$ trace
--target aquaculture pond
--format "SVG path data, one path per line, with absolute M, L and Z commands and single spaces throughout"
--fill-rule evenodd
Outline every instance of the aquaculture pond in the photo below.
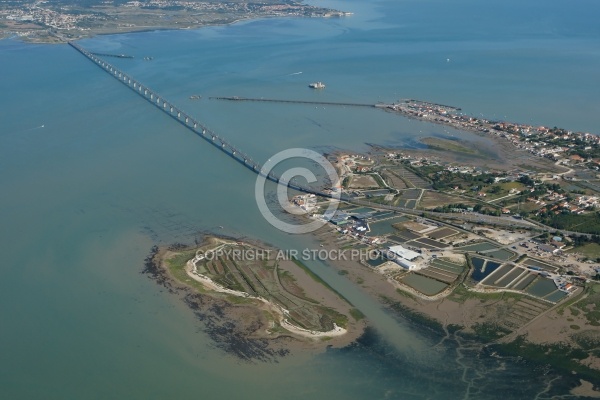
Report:
M 403 283 L 424 294 L 430 296 L 434 295 L 440 292 L 445 289 L 448 285 L 444 283 L 431 278 L 420 275 L 413 273 L 411 273 L 400 279 Z
M 518 267 L 514 267 L 511 271 L 507 273 L 504 277 L 497 282 L 496 286 L 501 287 L 506 287 L 518 277 L 524 273 L 526 271 L 522 268 Z
M 367 264 L 372 267 L 375 268 L 385 263 L 387 260 L 383 258 L 377 257 L 379 258 L 371 259 L 370 258 L 366 260 Z
M 556 303 L 563 299 L 568 294 L 560 290 L 557 290 L 557 291 L 545 297 L 545 299 L 550 301 Z
M 369 235 L 372 236 L 378 236 L 391 234 L 398 233 L 398 229 L 394 228 L 392 225 L 403 222 L 409 220 L 405 217 L 395 217 L 382 221 L 370 224 L 369 225 L 370 230 Z
M 468 245 L 461 247 L 456 248 L 460 250 L 472 252 L 480 251 L 484 251 L 496 249 L 498 248 L 498 246 L 488 242 L 479 242 L 481 243 L 477 243 Z
M 400 243 L 404 243 L 410 240 L 399 236 L 393 235 L 390 236 L 388 236 L 388 239 L 393 241 L 396 242 Z
M 513 286 L 513 289 L 518 290 L 524 290 L 536 277 L 536 275 L 529 273 L 528 275 L 523 278 Z
M 485 259 L 477 257 L 473 257 L 471 258 L 474 269 L 471 275 L 472 279 L 477 282 L 481 282 L 483 280 L 496 270 L 501 264 L 491 261 Z
M 511 251 L 504 249 L 501 249 L 494 251 L 485 254 L 488 256 L 505 261 L 509 260 L 515 256 L 515 253 Z
M 543 297 L 555 291 L 557 288 L 554 282 L 551 280 L 540 276 L 527 290 L 526 292 L 532 295 L 539 297 Z
M 499 279 L 506 273 L 510 270 L 510 266 L 506 265 L 499 269 L 501 264 L 490 260 L 485 260 L 485 263 L 481 270 L 481 275 L 474 273 L 477 271 L 476 269 L 472 276 L 475 281 L 480 282 L 486 279 L 491 275 L 494 274 L 491 278 L 486 281 L 486 285 L 491 285 L 495 281 Z M 475 279 L 475 277 L 479 277 L 479 279 Z
M 463 270 L 464 269 L 463 265 L 452 263 L 444 260 L 436 259 L 432 261 L 431 265 L 443 270 L 457 274 L 460 274 Z

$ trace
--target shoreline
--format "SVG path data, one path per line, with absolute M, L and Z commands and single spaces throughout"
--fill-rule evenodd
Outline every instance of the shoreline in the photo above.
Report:
M 176 276 L 168 263 L 174 256 L 197 250 L 183 244 L 177 244 L 164 248 L 154 247 L 146 259 L 143 273 L 165 288 L 172 294 L 178 295 L 195 314 L 203 325 L 202 330 L 210 336 L 217 346 L 229 354 L 247 361 L 276 362 L 277 358 L 300 352 L 322 352 L 331 347 L 341 348 L 354 344 L 364 333 L 368 323 L 363 319 L 353 319 L 348 311 L 353 307 L 333 293 L 338 300 L 335 304 L 316 304 L 321 308 L 335 310 L 339 313 L 340 303 L 345 304 L 347 321 L 346 326 L 341 326 L 334 320 L 330 331 L 320 331 L 299 327 L 290 320 L 290 312 L 279 305 L 258 296 L 252 296 L 245 292 L 225 288 L 202 274 L 194 274 L 190 259 L 186 260 L 182 275 Z M 324 298 L 332 299 L 330 291 L 321 285 L 313 285 L 309 292 L 323 293 Z M 224 239 L 211 235 L 209 239 L 230 243 L 233 238 Z M 199 246 L 206 246 L 206 240 Z
M 274 312 L 278 315 L 279 319 L 278 323 L 285 329 L 294 334 L 309 338 L 315 338 L 332 337 L 345 335 L 348 331 L 344 328 L 337 326 L 334 322 L 334 328 L 329 331 L 315 331 L 302 328 L 290 323 L 286 317 L 289 313 L 289 311 L 278 305 L 260 296 L 253 296 L 248 293 L 234 290 L 228 289 L 218 284 L 208 277 L 197 272 L 196 262 L 202 260 L 197 254 L 194 258 L 186 263 L 185 270 L 188 276 L 200 283 L 208 290 L 231 295 L 247 299 L 254 299 L 262 302 Z
M 340 18 L 352 15 L 353 13 L 321 7 L 315 4 L 309 4 L 303 1 L 291 4 L 302 8 L 304 13 L 293 13 L 280 15 L 266 12 L 262 15 L 227 16 L 220 21 L 197 21 L 189 26 L 180 27 L 159 25 L 148 27 L 141 26 L 121 27 L 117 29 L 105 31 L 106 27 L 87 28 L 89 33 L 78 32 L 79 36 L 69 38 L 63 37 L 63 34 L 71 35 L 70 29 L 63 29 L 49 28 L 33 23 L 31 29 L 5 29 L 0 36 L 0 41 L 6 39 L 18 40 L 25 43 L 40 44 L 64 44 L 70 41 L 77 41 L 102 36 L 163 31 L 176 31 L 195 30 L 210 27 L 224 27 L 243 22 L 256 21 L 280 18 Z M 171 16 L 175 24 L 180 22 L 176 15 Z
M 490 293 L 479 290 L 471 291 L 462 287 L 462 282 L 447 296 L 436 295 L 429 297 L 419 295 L 398 285 L 385 275 L 354 260 L 336 260 L 327 262 L 333 269 L 353 282 L 367 295 L 379 302 L 395 316 L 409 321 L 417 327 L 430 330 L 442 340 L 460 341 L 469 340 L 475 345 L 504 357 L 522 357 L 541 366 L 550 366 L 555 371 L 565 377 L 580 379 L 585 382 L 596 382 L 600 377 L 600 359 L 582 347 L 569 336 L 569 324 L 576 324 L 582 327 L 578 332 L 591 333 L 596 328 L 585 324 L 585 317 L 576 315 L 569 304 L 559 303 L 550 307 L 537 318 L 519 329 L 515 329 L 513 333 L 502 330 L 500 316 L 510 311 L 523 297 L 526 302 L 529 296 L 515 297 L 515 293 Z M 325 249 L 335 248 L 337 235 L 333 232 L 323 232 L 316 238 Z M 600 391 L 593 389 L 586 383 L 578 390 L 586 392 L 588 396 L 600 396 Z M 574 296 L 577 300 L 586 298 Z
M 9 32 L 7 36 L 0 36 L 0 41 L 5 40 L 13 40 L 28 44 L 36 44 L 57 45 L 68 44 L 69 40 L 75 42 L 104 36 L 159 32 L 175 31 L 190 31 L 213 27 L 224 27 L 240 23 L 252 21 L 259 21 L 263 19 L 267 19 L 278 18 L 278 16 L 262 16 L 264 17 L 254 18 L 250 17 L 246 18 L 239 18 L 228 22 L 211 24 L 209 23 L 188 28 L 162 27 L 144 28 L 118 31 L 108 32 L 99 32 L 71 39 L 61 38 L 57 36 L 49 36 L 56 39 L 55 41 L 45 40 L 27 40 L 28 36 L 19 34 L 13 31 Z M 283 17 L 287 19 L 292 17 Z

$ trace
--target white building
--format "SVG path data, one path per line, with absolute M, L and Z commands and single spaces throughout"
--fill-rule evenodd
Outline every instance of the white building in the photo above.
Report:
M 395 246 L 390 246 L 389 251 L 393 256 L 393 260 L 401 266 L 409 270 L 413 270 L 417 268 L 417 265 L 411 261 L 417 258 L 420 254 L 414 251 L 407 249 L 400 245 Z
M 404 259 L 400 257 L 396 257 L 394 261 L 400 265 L 401 266 L 409 270 L 409 271 L 412 270 L 416 269 L 416 264 Z
M 415 259 L 420 256 L 420 254 L 414 251 L 407 249 L 400 245 L 395 245 L 397 246 L 390 246 L 389 249 L 391 251 L 398 256 L 405 259 L 409 261 L 413 261 Z

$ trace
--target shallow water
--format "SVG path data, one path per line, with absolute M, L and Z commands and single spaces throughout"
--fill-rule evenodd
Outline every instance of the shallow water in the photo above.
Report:
M 310 237 L 283 235 L 268 224 L 257 211 L 254 199 L 254 176 L 140 99 L 66 45 L 33 45 L 7 40 L 0 42 L 0 104 L 2 119 L 0 134 L 0 241 L 4 250 L 0 276 L 0 375 L 1 398 L 152 398 L 205 396 L 213 398 L 291 398 L 322 397 L 367 398 L 530 398 L 543 389 L 553 375 L 512 360 L 499 360 L 449 339 L 436 346 L 440 337 L 387 314 L 355 285 L 323 263 L 313 262 L 309 266 L 362 310 L 375 328 L 356 346 L 319 355 L 298 355 L 282 359 L 278 364 L 244 364 L 216 349 L 186 306 L 139 273 L 152 245 L 194 241 L 205 231 L 254 237 L 283 248 L 301 249 L 314 245 Z M 99 37 L 80 42 L 90 50 L 134 54 L 135 60 L 109 60 L 171 100 L 260 161 L 290 147 L 367 150 L 366 142 L 400 146 L 429 135 L 457 135 L 493 148 L 491 140 L 375 110 L 278 104 L 220 102 L 207 97 L 221 95 L 370 102 L 415 98 L 460 106 L 469 113 L 583 130 L 597 130 L 600 86 L 596 73 L 600 66 L 600 34 L 593 18 L 597 3 L 586 1 L 587 10 L 558 2 L 492 2 L 386 1 L 326 2 L 356 14 L 344 19 L 270 19 L 191 31 L 142 33 Z M 309 91 L 307 83 L 320 79 L 328 85 L 323 92 Z M 552 389 L 562 393 L 572 380 L 555 381 Z M 201 101 L 188 100 L 191 94 L 202 94 Z

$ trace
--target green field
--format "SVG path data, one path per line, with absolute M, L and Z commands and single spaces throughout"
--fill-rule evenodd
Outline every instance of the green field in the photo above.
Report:
M 576 247 L 568 251 L 568 253 L 580 253 L 589 258 L 592 259 L 600 258 L 600 244 L 594 243 L 588 243 L 584 245 Z
M 600 215 L 595 212 L 594 213 L 590 213 L 578 215 L 574 214 L 559 214 L 549 218 L 544 219 L 541 221 L 555 228 L 560 229 L 578 232 L 596 234 L 600 234 Z

